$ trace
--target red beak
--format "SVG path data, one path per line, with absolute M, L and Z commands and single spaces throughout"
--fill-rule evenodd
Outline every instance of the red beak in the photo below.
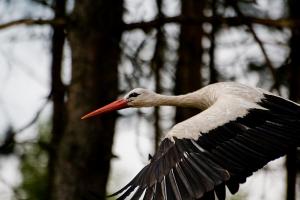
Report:
M 81 119 L 85 119 L 93 116 L 99 115 L 110 112 L 117 110 L 123 109 L 128 107 L 127 101 L 123 99 L 118 99 L 120 100 L 117 100 L 109 104 L 98 109 L 87 114 L 82 117 L 81 118 Z

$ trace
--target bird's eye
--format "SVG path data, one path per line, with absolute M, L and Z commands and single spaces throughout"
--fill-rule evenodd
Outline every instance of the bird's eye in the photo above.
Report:
M 132 93 L 130 93 L 128 97 L 130 98 L 133 97 L 138 97 L 136 96 L 141 95 L 135 92 Z

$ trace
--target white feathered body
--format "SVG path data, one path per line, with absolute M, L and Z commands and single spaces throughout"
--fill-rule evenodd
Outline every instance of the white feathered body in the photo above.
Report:
M 261 109 L 266 109 L 256 104 L 263 98 L 264 94 L 271 94 L 263 89 L 250 87 L 245 85 L 232 82 L 222 82 L 220 83 L 212 84 L 194 92 L 182 96 L 180 102 L 185 105 L 190 104 L 203 110 L 202 112 L 182 122 L 177 124 L 167 133 L 166 137 L 169 138 L 175 137 L 180 138 L 192 138 L 196 140 L 198 139 L 200 133 L 204 134 L 228 122 L 235 120 L 236 118 L 245 116 L 249 110 L 254 108 Z

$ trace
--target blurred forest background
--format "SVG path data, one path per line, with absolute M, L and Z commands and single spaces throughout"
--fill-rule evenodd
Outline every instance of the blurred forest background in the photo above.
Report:
M 117 98 L 134 87 L 144 87 L 165 94 L 180 94 L 192 91 L 211 83 L 222 81 L 235 81 L 263 88 L 296 101 L 300 101 L 300 2 L 295 0 L 112 0 L 1 0 L 0 5 L 0 148 L 0 199 L 59 200 L 105 199 L 105 194 L 113 192 L 130 180 L 147 161 L 148 153 L 153 153 L 158 146 L 161 137 L 174 123 L 183 120 L 199 111 L 169 107 L 124 111 L 85 121 L 79 120 L 82 115 Z M 300 169 L 300 155 L 295 149 L 285 158 L 273 162 L 252 177 L 232 199 L 242 199 L 291 200 L 300 199 L 298 173 Z

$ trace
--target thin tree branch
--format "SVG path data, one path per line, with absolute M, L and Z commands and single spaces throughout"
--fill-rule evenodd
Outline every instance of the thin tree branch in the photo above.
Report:
M 136 29 L 141 29 L 147 32 L 152 29 L 157 27 L 158 26 L 163 25 L 169 23 L 192 24 L 201 24 L 205 22 L 211 23 L 213 21 L 218 24 L 234 26 L 237 26 L 244 25 L 246 21 L 248 23 L 253 23 L 262 25 L 275 27 L 280 28 L 287 28 L 300 27 L 300 20 L 298 19 L 279 19 L 275 20 L 271 19 L 264 19 L 252 17 L 246 17 L 246 16 L 242 18 L 238 17 L 225 17 L 217 16 L 207 17 L 203 16 L 199 17 L 188 17 L 180 15 L 179 16 L 169 17 L 165 17 L 160 19 L 156 19 L 148 21 L 136 22 L 135 23 L 123 24 L 123 29 L 128 31 Z
M 262 42 L 259 38 L 255 31 L 251 25 L 248 26 L 250 27 L 248 27 L 253 36 L 253 37 L 259 46 L 265 59 L 267 66 L 269 69 L 271 73 L 272 79 L 273 77 L 274 84 L 271 89 L 275 88 L 278 92 L 280 92 L 279 88 L 279 84 L 277 80 L 276 72 L 275 68 L 272 63 L 270 59 Z
M 144 75 L 143 71 L 141 67 L 144 64 L 150 64 L 150 61 L 146 61 L 139 58 L 140 54 L 140 53 L 144 48 L 150 39 L 152 39 L 152 38 L 151 34 L 150 36 L 147 35 L 144 39 L 138 46 L 136 49 L 129 49 L 133 52 L 129 53 L 125 52 L 124 49 L 126 48 L 123 48 L 123 54 L 131 63 L 134 68 L 134 72 L 129 75 L 129 76 L 124 73 L 124 77 L 127 82 L 128 85 L 132 88 L 136 87 L 136 83 L 138 83 L 139 79 Z M 120 44 L 127 48 L 129 48 L 129 45 L 126 45 L 126 43 L 122 44 Z M 149 75 L 153 72 L 151 70 Z
M 245 25 L 246 25 L 253 36 L 254 40 L 256 41 L 258 45 L 261 50 L 266 62 L 266 64 L 269 69 L 271 73 L 272 78 L 274 82 L 273 87 L 272 85 L 271 90 L 276 89 L 278 93 L 280 93 L 278 80 L 277 79 L 275 67 L 273 65 L 267 53 L 263 43 L 259 38 L 255 31 L 253 27 L 253 24 L 250 22 L 245 21 Z M 246 17 L 239 8 L 235 1 L 228 0 L 229 3 L 230 1 L 230 4 L 234 9 L 239 17 L 243 19 L 247 18 Z
M 19 25 L 47 25 L 62 26 L 66 24 L 66 20 L 62 18 L 58 18 L 56 19 L 21 19 L 0 24 L 0 30 L 8 28 Z
M 53 1 L 52 3 L 51 3 L 45 0 L 31 0 L 34 2 L 40 5 L 42 5 L 48 7 L 52 9 L 54 9 Z
M 50 100 L 51 94 L 49 95 L 48 96 L 46 100 L 39 109 L 36 113 L 35 115 L 27 124 L 20 128 L 15 131 L 15 134 L 17 134 L 24 131 L 25 130 L 32 126 L 38 119 L 44 109 Z
M 219 16 L 211 17 L 207 17 L 203 16 L 200 18 L 190 17 L 186 17 L 179 15 L 180 16 L 169 17 L 165 17 L 160 19 L 156 19 L 148 21 L 144 21 L 125 24 L 127 23 L 123 23 L 123 29 L 128 31 L 136 29 L 141 29 L 145 31 L 148 31 L 160 25 L 171 23 L 192 24 L 202 24 L 203 22 L 207 22 L 211 23 L 214 19 L 219 24 L 234 26 L 244 25 L 245 21 L 252 23 L 280 28 L 289 28 L 300 27 L 300 19 L 279 19 L 275 20 L 271 19 L 265 19 L 250 17 L 244 17 L 244 19 L 240 19 L 239 17 L 227 17 L 227 18 Z M 18 25 L 58 25 L 56 26 L 62 25 L 66 25 L 66 19 L 59 18 L 57 19 L 21 19 L 0 24 L 0 30 L 3 29 Z

